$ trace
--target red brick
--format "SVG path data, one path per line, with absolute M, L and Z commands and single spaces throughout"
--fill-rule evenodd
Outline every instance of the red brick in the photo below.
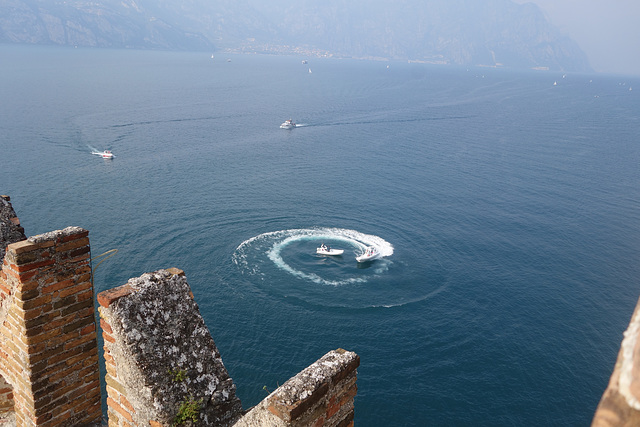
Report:
M 6 296 L 10 295 L 11 291 L 10 288 L 7 287 L 3 281 L 0 281 L 0 292 L 1 292 Z
M 133 288 L 129 285 L 125 285 L 112 289 L 104 291 L 98 294 L 97 299 L 99 304 L 104 307 L 108 307 L 115 301 L 121 298 L 129 295 L 134 292 Z
M 79 233 L 63 236 L 62 236 L 57 240 L 62 243 L 66 242 L 87 237 L 90 231 L 84 230 L 81 232 L 77 232 Z
M 79 346 L 95 339 L 95 336 L 89 335 L 84 335 L 77 339 L 67 341 L 64 345 L 64 349 L 67 350 L 71 349 L 71 348 Z
M 111 343 L 115 343 L 115 339 L 109 334 L 103 331 L 103 335 L 104 341 L 110 342 Z
M 133 420 L 131 414 L 121 407 L 119 404 L 109 397 L 107 397 L 107 405 L 114 410 L 124 417 L 130 422 Z
M 85 246 L 88 247 L 89 245 L 89 239 L 86 237 L 82 238 L 77 238 L 73 240 L 65 242 L 56 246 L 56 253 L 71 251 L 70 250 Z
M 80 330 L 80 335 L 83 336 L 90 334 L 96 331 L 95 323 L 91 323 L 91 324 L 86 326 Z
M 120 398 L 120 402 L 127 410 L 133 414 L 136 412 L 132 405 L 131 404 L 126 398 L 125 396 L 121 395 Z
M 106 332 L 110 334 L 113 333 L 112 329 L 109 323 L 105 320 L 101 318 L 100 321 L 100 325 L 102 329 Z
M 45 267 L 50 266 L 55 264 L 55 260 L 50 259 L 42 261 L 19 265 L 17 267 L 18 272 L 20 273 L 42 268 Z
M 14 252 L 18 254 L 35 250 L 41 248 L 38 244 L 32 243 L 26 240 L 24 240 L 19 242 L 13 243 L 7 246 L 6 252 Z
M 38 274 L 38 270 L 33 270 L 33 271 L 22 273 L 19 275 L 19 279 L 23 282 L 25 282 L 31 279 L 37 274 Z
M 77 294 L 76 297 L 78 301 L 79 302 L 91 299 L 92 301 L 93 297 L 93 288 L 92 290 L 91 288 L 84 292 L 82 292 Z
M 72 279 L 66 279 L 68 280 L 63 280 L 58 282 L 54 282 L 54 283 L 47 286 L 45 286 L 40 290 L 44 294 L 49 293 L 62 289 L 72 286 L 73 286 L 74 282 Z

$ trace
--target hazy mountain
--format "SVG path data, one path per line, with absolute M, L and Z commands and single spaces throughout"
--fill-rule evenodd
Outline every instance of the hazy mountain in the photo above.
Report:
M 309 0 L 271 0 L 117 0 L 69 1 L 47 0 L 0 0 L 0 42 L 110 47 L 192 50 L 224 50 L 281 53 L 325 54 L 344 57 L 403 59 L 465 65 L 502 65 L 512 67 L 543 67 L 571 71 L 590 71 L 586 56 L 576 44 L 550 24 L 538 7 L 531 3 L 519 5 L 507 0 L 397 0 L 393 2 L 378 0 L 324 0 L 320 2 Z

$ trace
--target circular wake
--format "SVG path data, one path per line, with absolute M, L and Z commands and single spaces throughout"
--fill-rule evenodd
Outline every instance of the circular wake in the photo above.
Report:
M 232 260 L 245 276 L 249 276 L 247 283 L 262 291 L 294 302 L 329 307 L 352 308 L 391 308 L 420 302 L 433 297 L 446 288 L 447 279 L 439 268 L 428 262 L 429 257 L 421 252 L 412 252 L 402 245 L 401 256 L 394 255 L 394 246 L 381 237 L 362 233 L 354 230 L 337 228 L 311 228 L 282 230 L 261 234 L 241 243 L 234 252 Z M 359 263 L 355 259 L 370 246 L 374 247 L 381 256 L 371 262 Z M 334 249 L 344 249 L 343 254 L 338 256 L 318 255 L 315 250 L 323 243 Z
M 267 269 L 265 265 L 267 259 L 277 268 L 295 277 L 318 284 L 338 286 L 354 283 L 365 283 L 372 275 L 359 272 L 363 266 L 356 263 L 355 257 L 363 253 L 367 247 L 372 246 L 379 252 L 381 258 L 363 267 L 370 267 L 375 275 L 380 274 L 387 270 L 390 261 L 383 258 L 393 255 L 393 246 L 378 236 L 364 234 L 354 230 L 335 228 L 315 228 L 311 229 L 296 229 L 276 231 L 262 234 L 242 242 L 237 248 L 233 256 L 233 262 L 251 274 L 264 275 Z M 340 257 L 328 257 L 316 254 L 315 250 L 323 242 L 346 250 Z

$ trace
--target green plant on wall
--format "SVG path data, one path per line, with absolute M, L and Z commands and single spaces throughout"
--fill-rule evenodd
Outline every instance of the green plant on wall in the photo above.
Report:
M 183 369 L 177 368 L 175 369 L 169 369 L 169 371 L 168 371 L 171 376 L 171 380 L 174 382 L 181 382 L 185 380 L 186 378 L 187 371 Z
M 202 399 L 194 400 L 191 395 L 182 402 L 178 411 L 171 426 L 174 427 L 184 425 L 187 421 L 191 421 L 195 425 L 198 421 L 198 416 L 200 411 L 200 407 L 202 403 Z

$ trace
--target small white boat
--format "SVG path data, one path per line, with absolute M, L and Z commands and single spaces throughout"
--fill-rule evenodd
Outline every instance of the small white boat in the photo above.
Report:
M 112 152 L 108 150 L 105 150 L 101 152 L 92 152 L 92 154 L 95 154 L 100 156 L 103 158 L 108 159 L 112 159 L 114 156 Z
M 280 128 L 283 129 L 292 129 L 296 127 L 296 124 L 291 120 L 293 119 L 288 119 L 280 125 Z
M 322 255 L 326 255 L 333 256 L 342 255 L 345 251 L 341 249 L 334 249 L 328 246 L 323 243 L 320 247 L 317 248 L 316 253 Z
M 364 262 L 371 261 L 379 257 L 380 255 L 378 251 L 373 247 L 369 245 L 366 250 L 364 254 L 361 255 L 356 257 L 357 262 Z

